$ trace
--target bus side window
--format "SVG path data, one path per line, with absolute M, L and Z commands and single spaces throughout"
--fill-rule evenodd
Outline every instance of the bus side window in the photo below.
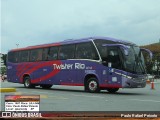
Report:
M 31 50 L 30 59 L 30 61 L 41 61 L 42 59 L 42 49 L 33 49 L 35 50 Z
M 97 60 L 98 58 L 98 54 L 96 53 L 96 49 L 95 51 L 93 44 L 92 46 L 92 43 L 88 42 L 84 43 L 77 44 L 76 49 L 76 59 L 93 59 Z
M 19 62 L 28 62 L 29 60 L 29 51 L 20 51 L 19 56 Z
M 42 60 L 47 61 L 48 60 L 48 56 L 49 48 L 44 48 L 43 51 L 42 56 Z
M 36 61 L 41 61 L 42 59 L 42 49 L 40 49 L 39 48 L 38 53 Z
M 107 57 L 107 61 L 108 63 L 111 62 L 112 63 L 112 67 L 115 68 L 120 68 L 121 67 L 120 62 L 120 58 L 117 50 L 110 50 Z
M 9 52 L 8 55 L 8 61 L 10 62 L 14 62 L 14 63 L 18 62 L 18 58 L 19 52 Z
M 48 60 L 56 60 L 58 56 L 58 47 L 50 47 L 48 53 Z
M 31 50 L 30 57 L 30 61 L 36 61 L 36 56 L 35 58 L 36 52 L 35 50 Z
M 70 45 L 66 45 L 60 46 L 59 55 L 59 59 L 63 60 L 68 59 L 74 59 L 74 58 L 75 44 L 68 44 Z

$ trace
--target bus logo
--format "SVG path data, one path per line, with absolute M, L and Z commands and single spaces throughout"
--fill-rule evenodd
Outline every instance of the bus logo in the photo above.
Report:
M 63 64 L 57 65 L 59 64 L 53 64 L 54 69 L 74 69 L 72 68 L 77 69 L 85 69 L 85 64 L 80 63 L 77 63 L 73 64 Z M 73 68 L 73 66 L 74 66 L 74 67 Z

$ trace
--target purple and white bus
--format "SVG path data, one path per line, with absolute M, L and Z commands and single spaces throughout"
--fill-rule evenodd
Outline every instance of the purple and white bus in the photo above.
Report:
M 36 86 L 40 86 L 43 88 L 50 88 L 54 85 L 84 86 L 85 91 L 92 92 L 98 92 L 102 89 L 112 93 L 116 92 L 120 88 L 142 88 L 146 86 L 146 72 L 143 54 L 142 55 L 142 50 L 147 52 L 151 59 L 152 54 L 149 50 L 145 49 L 140 49 L 136 44 L 126 41 L 111 38 L 107 37 L 89 37 L 91 38 L 86 38 L 74 40 L 65 40 L 61 42 L 41 45 L 25 47 L 11 50 L 8 52 L 7 69 L 7 73 L 8 81 L 18 83 L 24 84 L 25 88 L 33 88 Z

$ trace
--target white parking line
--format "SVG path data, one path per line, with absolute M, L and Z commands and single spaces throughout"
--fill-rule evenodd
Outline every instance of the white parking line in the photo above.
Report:
M 160 101 L 152 100 L 147 100 L 135 99 L 130 99 L 128 100 L 132 100 L 144 102 L 160 102 Z
M 86 97 L 90 97 L 95 98 L 93 97 L 98 98 L 104 98 L 106 97 L 96 96 L 91 96 L 85 95 L 81 95 L 71 94 L 74 96 Z

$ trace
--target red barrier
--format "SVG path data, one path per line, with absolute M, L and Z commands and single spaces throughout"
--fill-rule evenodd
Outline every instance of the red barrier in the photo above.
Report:
M 152 90 L 155 89 L 154 86 L 154 80 L 152 80 L 151 84 L 151 88 Z

